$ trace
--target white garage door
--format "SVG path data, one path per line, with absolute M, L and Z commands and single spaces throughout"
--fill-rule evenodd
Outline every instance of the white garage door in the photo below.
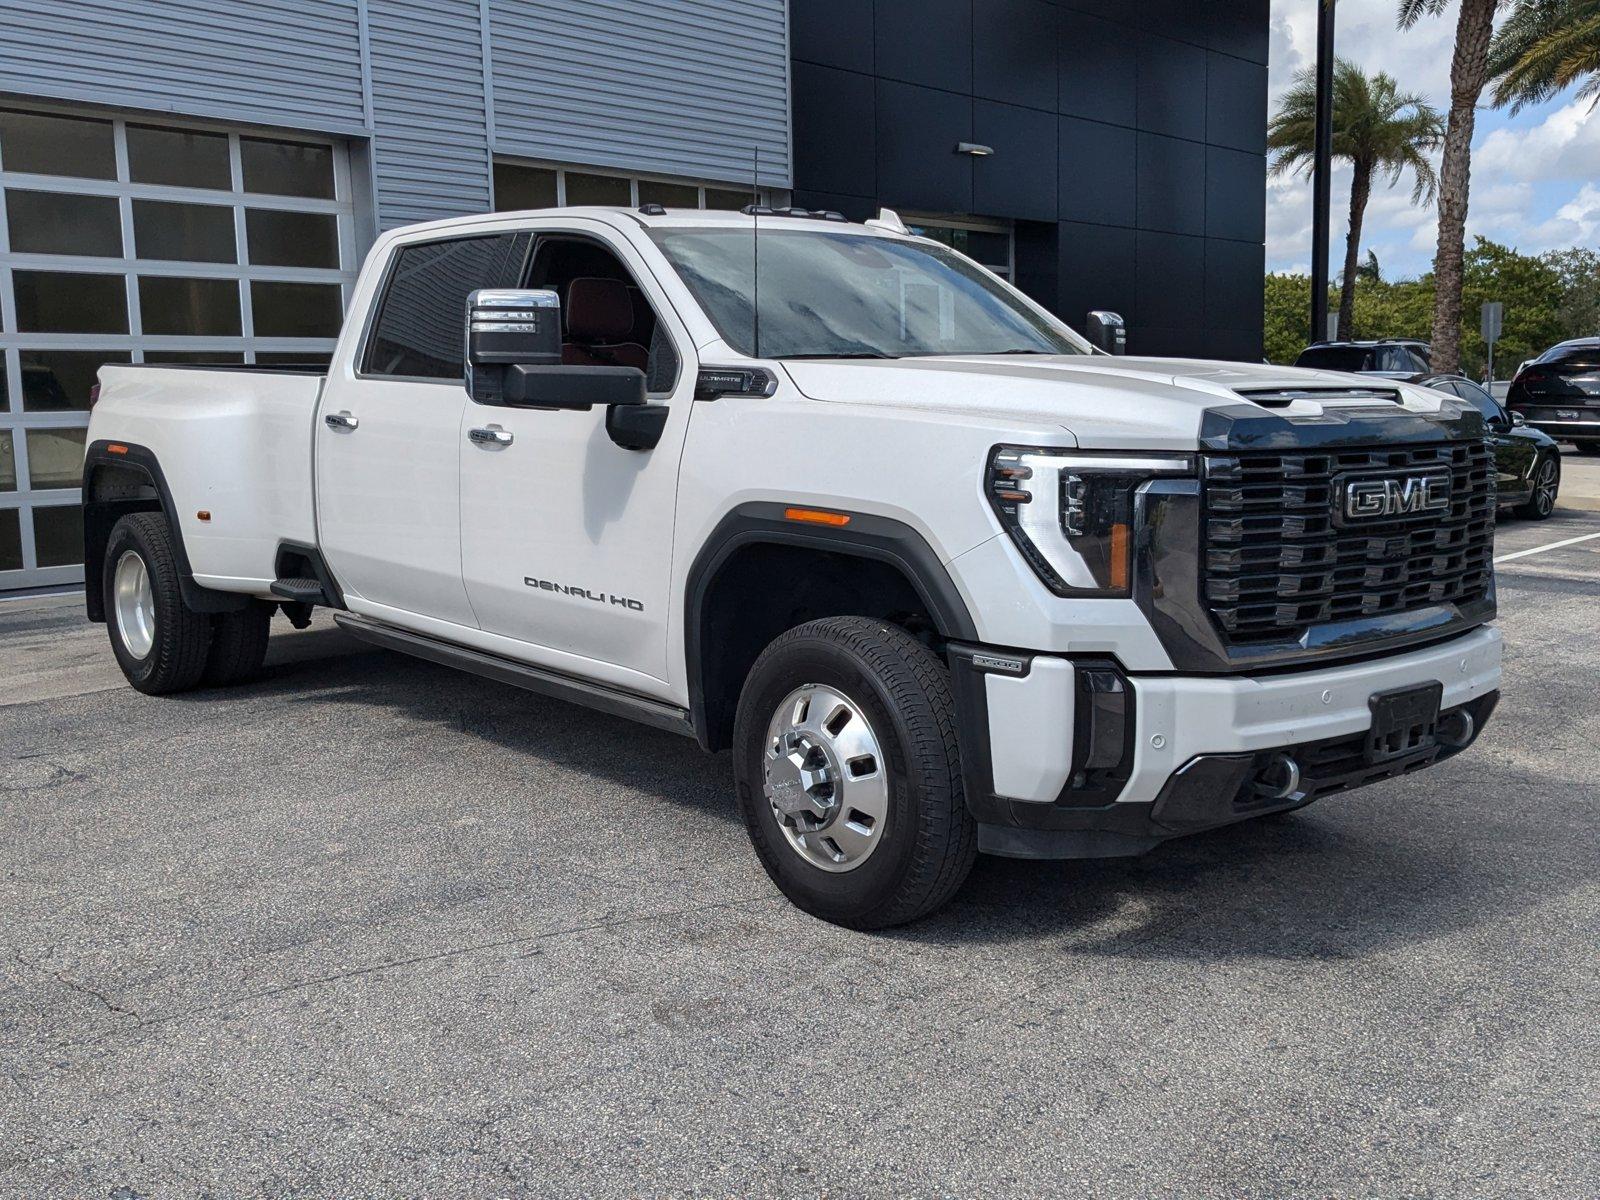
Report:
M 348 163 L 343 145 L 310 137 L 187 125 L 129 115 L 126 119 L 0 106 L 0 537 L 0 591 L 81 581 L 82 534 L 79 484 L 91 389 L 98 366 L 111 362 L 258 362 L 325 361 L 333 346 L 356 267 Z

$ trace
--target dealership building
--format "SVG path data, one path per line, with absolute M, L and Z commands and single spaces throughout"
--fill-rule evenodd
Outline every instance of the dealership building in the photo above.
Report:
M 78 481 L 93 373 L 103 362 L 287 362 L 327 358 L 364 251 L 382 229 L 484 210 L 596 204 L 738 208 L 753 196 L 866 217 L 889 205 L 914 227 L 971 254 L 1079 327 L 1091 307 L 1124 314 L 1131 352 L 1259 359 L 1261 353 L 1268 0 L 1205 4 L 1150 0 L 386 0 L 47 0 L 0 10 L 0 593 L 82 580 Z

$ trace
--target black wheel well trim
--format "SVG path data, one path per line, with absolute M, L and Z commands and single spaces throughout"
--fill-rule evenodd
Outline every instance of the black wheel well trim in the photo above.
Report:
M 93 483 L 97 472 L 106 467 L 130 469 L 147 477 L 157 494 L 160 509 L 171 532 L 178 568 L 179 583 L 184 603 L 193 611 L 211 613 L 239 611 L 247 607 L 251 597 L 207 588 L 195 582 L 172 493 L 157 457 L 148 447 L 127 442 L 99 439 L 86 448 L 82 484 L 84 514 L 85 606 L 90 621 L 105 621 L 102 588 L 104 544 L 115 521 L 91 520 L 102 507 L 120 506 L 125 509 L 130 502 L 93 500 Z M 111 445 L 125 447 L 119 452 L 110 451 Z
M 977 631 L 967 604 L 937 554 L 914 528 L 893 518 L 825 506 L 827 511 L 850 517 L 849 524 L 837 527 L 797 523 L 783 516 L 790 504 L 757 501 L 740 504 L 724 515 L 698 552 L 686 578 L 684 618 L 686 670 L 691 713 L 697 738 L 708 749 L 711 743 L 704 693 L 702 628 L 706 599 L 723 566 L 740 551 L 755 545 L 779 545 L 862 558 L 882 563 L 902 574 L 933 619 L 938 634 L 946 640 L 979 641 Z

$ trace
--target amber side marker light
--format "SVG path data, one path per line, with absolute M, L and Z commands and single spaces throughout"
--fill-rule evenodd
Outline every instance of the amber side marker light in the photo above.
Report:
M 202 522 L 209 522 L 211 519 L 211 514 L 209 510 L 199 510 L 196 515 L 198 520 Z
M 1110 582 L 1112 587 L 1119 590 L 1127 590 L 1129 586 L 1129 549 L 1131 530 L 1127 524 L 1117 523 L 1112 526 L 1110 533 L 1111 552 L 1110 571 Z
M 126 455 L 130 449 L 126 445 L 113 443 L 106 446 L 108 453 L 120 455 Z
M 849 515 L 810 509 L 790 507 L 785 509 L 784 514 L 785 519 L 792 521 L 840 527 L 848 525 L 851 519 Z

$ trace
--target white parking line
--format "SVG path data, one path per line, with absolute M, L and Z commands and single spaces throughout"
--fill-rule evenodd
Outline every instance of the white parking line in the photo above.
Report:
M 1591 533 L 1520 551 L 1493 559 L 1496 565 L 1549 551 L 1600 538 L 1600 533 Z

